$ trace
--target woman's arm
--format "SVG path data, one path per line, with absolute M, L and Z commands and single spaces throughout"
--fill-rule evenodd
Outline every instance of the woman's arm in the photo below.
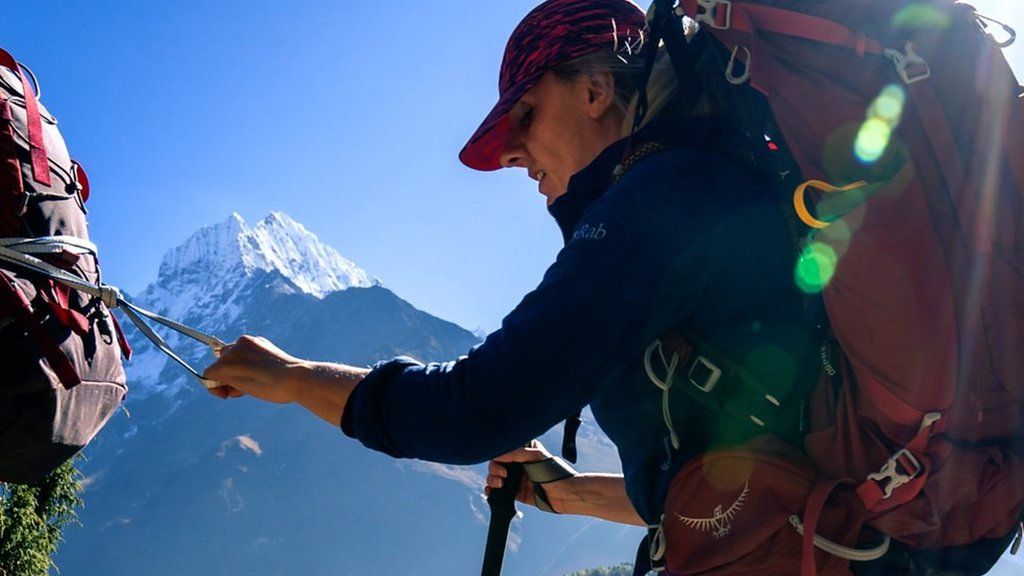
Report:
M 616 474 L 585 473 L 543 484 L 544 491 L 551 508 L 558 513 L 588 516 L 619 523 L 641 526 L 646 526 L 629 500 L 625 488 L 624 476 Z M 508 463 L 530 463 L 552 458 L 550 454 L 541 443 L 535 440 L 529 447 L 518 449 L 501 456 L 490 462 L 485 493 L 503 486 L 508 473 L 504 465 Z M 537 506 L 534 483 L 525 475 L 517 492 L 517 500 L 533 506 Z
M 267 401 L 279 403 L 297 403 L 334 426 L 340 423 L 350 393 L 369 371 L 341 364 L 306 361 L 291 356 L 264 338 L 243 336 L 237 342 L 222 349 L 218 361 L 206 371 L 206 376 L 224 384 L 210 391 L 221 398 L 251 395 Z M 619 523 L 645 526 L 627 497 L 622 475 L 606 474 L 580 474 L 570 478 L 545 484 L 544 489 L 552 508 L 559 513 L 589 516 Z M 552 457 L 542 445 L 535 441 L 530 447 L 517 450 L 498 458 L 490 464 L 486 491 L 502 486 L 506 471 L 501 462 L 532 462 Z M 525 477 L 517 496 L 520 501 L 536 506 L 532 483 Z
M 278 403 L 298 403 L 315 415 L 336 426 L 340 423 L 348 398 L 356 386 L 370 370 L 339 364 L 302 360 L 288 354 L 263 337 L 243 336 L 233 344 L 220 349 L 219 360 L 206 371 L 204 376 L 223 384 L 210 390 L 214 395 L 224 398 L 252 395 L 263 400 Z
M 623 475 L 587 473 L 562 481 L 544 485 L 545 490 L 554 509 L 561 514 L 571 514 L 589 516 L 619 523 L 641 526 L 646 526 L 627 497 Z

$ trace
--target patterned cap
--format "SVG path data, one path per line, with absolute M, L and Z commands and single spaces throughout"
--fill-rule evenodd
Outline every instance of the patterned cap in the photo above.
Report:
M 638 6 L 628 0 L 548 0 L 538 6 L 527 15 L 513 32 L 506 46 L 499 79 L 499 100 L 459 154 L 460 160 L 468 167 L 479 170 L 495 170 L 500 168 L 499 158 L 509 133 L 508 113 L 516 103 L 543 75 L 555 65 L 603 50 L 633 51 L 643 45 L 645 14 Z

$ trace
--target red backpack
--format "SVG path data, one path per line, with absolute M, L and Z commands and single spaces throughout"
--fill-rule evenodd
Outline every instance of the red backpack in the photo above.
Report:
M 217 387 L 170 347 L 146 321 L 150 321 L 219 350 L 224 344 L 218 338 L 131 304 L 115 287 L 102 282 L 95 245 L 89 241 L 85 204 L 89 197 L 88 179 L 80 165 L 70 158 L 56 121 L 39 102 L 22 68 L 7 51 L 0 50 L 0 482 L 35 483 L 81 449 L 95 436 L 126 396 L 126 383 L 121 357 L 129 358 L 132 352 L 111 309 L 119 309 L 153 344 L 208 387 Z
M 723 72 L 732 84 L 750 84 L 768 105 L 779 137 L 767 145 L 794 160 L 800 176 L 791 175 L 792 208 L 807 232 L 794 280 L 809 293 L 821 293 L 834 340 L 821 348 L 825 374 L 810 400 L 810 431 L 801 450 L 769 437 L 756 438 L 744 447 L 711 451 L 687 465 L 673 480 L 661 525 L 653 534 L 652 558 L 664 561 L 666 574 L 847 574 L 850 560 L 877 560 L 891 545 L 913 550 L 947 549 L 1009 536 L 1019 525 L 1024 502 L 1024 138 L 1022 93 L 991 32 L 1013 37 L 1012 31 L 951 0 L 743 0 L 656 0 L 651 15 L 652 28 L 688 15 L 731 56 Z M 675 63 L 682 35 L 667 30 L 662 34 Z
M 8 52 L 0 50 L 0 482 L 34 483 L 86 445 L 101 428 L 124 398 L 126 388 L 121 356 L 130 352 L 106 303 L 100 298 L 75 290 L 33 270 L 33 263 L 67 274 L 70 281 L 98 287 L 100 276 L 95 247 L 89 240 L 85 204 L 89 196 L 88 181 L 82 168 L 70 158 L 55 119 L 38 101 L 26 75 Z

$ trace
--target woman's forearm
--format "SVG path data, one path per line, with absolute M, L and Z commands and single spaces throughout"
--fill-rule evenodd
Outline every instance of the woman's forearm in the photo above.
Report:
M 368 374 L 370 370 L 341 364 L 305 361 L 296 366 L 289 384 L 292 390 L 293 401 L 302 406 L 312 413 L 335 426 L 339 425 L 347 402 L 356 385 Z
M 627 497 L 624 479 L 621 475 L 603 474 L 581 474 L 566 481 L 568 490 L 549 490 L 548 494 L 553 508 L 560 513 L 590 516 L 614 522 L 642 526 L 647 525 L 639 516 Z

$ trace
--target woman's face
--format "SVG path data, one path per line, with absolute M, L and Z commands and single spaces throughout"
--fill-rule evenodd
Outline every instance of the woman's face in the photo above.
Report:
M 539 192 L 545 196 L 549 206 L 566 191 L 570 177 L 588 165 L 602 150 L 621 136 L 622 114 L 614 104 L 614 85 L 610 75 L 602 74 L 595 76 L 581 75 L 571 80 L 562 79 L 549 72 L 519 100 L 509 114 L 510 132 L 500 158 L 502 167 L 521 167 L 527 169 L 529 176 L 538 182 Z

